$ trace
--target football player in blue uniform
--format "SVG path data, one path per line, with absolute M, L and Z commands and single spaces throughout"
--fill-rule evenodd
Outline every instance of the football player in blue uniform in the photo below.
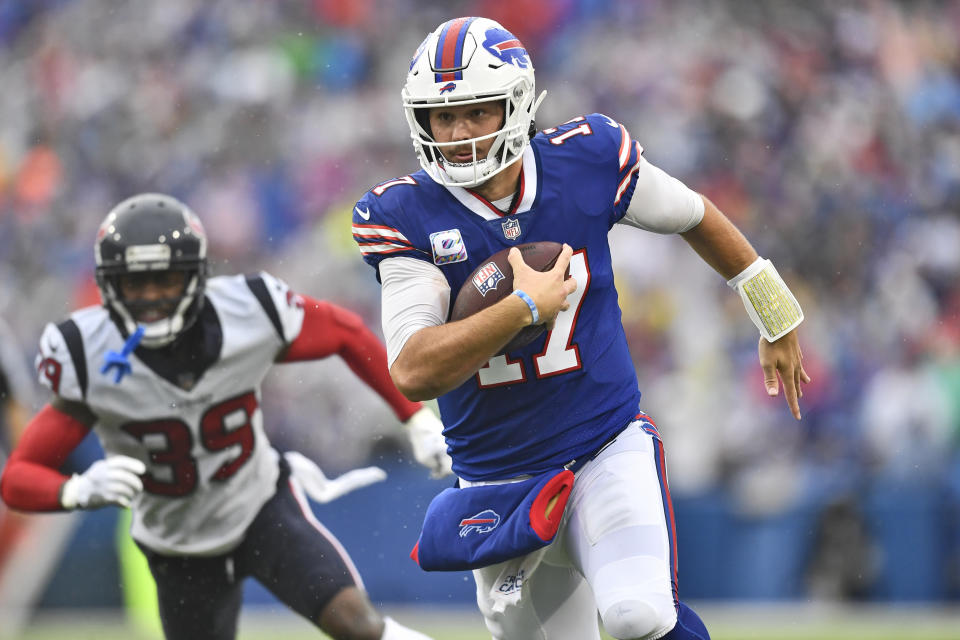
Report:
M 379 184 L 361 198 L 354 209 L 353 232 L 366 262 L 375 268 L 382 287 L 383 320 L 391 374 L 398 388 L 410 399 L 438 398 L 447 444 L 461 488 L 508 484 L 578 461 L 576 478 L 555 537 L 545 550 L 474 570 L 479 607 L 494 638 L 599 638 L 597 611 L 607 632 L 618 639 L 706 639 L 709 634 L 699 617 L 678 599 L 673 509 L 668 492 L 661 439 L 654 422 L 637 408 L 641 396 L 622 325 L 607 235 L 614 224 L 627 224 L 650 232 L 678 234 L 742 296 L 749 315 L 761 331 L 759 355 L 768 395 L 779 395 L 779 374 L 790 410 L 799 419 L 800 384 L 808 382 L 795 330 L 803 318 L 799 305 L 769 260 L 760 258 L 747 240 L 710 201 L 648 162 L 624 126 L 602 113 L 583 116 L 537 133 L 533 122 L 538 105 L 532 61 L 521 42 L 499 24 L 486 18 L 457 18 L 441 25 L 416 49 L 401 96 L 421 171 Z M 534 240 L 566 243 L 554 269 L 541 273 L 525 265 L 518 250 L 510 252 L 514 294 L 460 321 L 447 322 L 451 301 L 475 269 L 497 251 Z M 522 349 L 497 355 L 521 328 L 541 322 L 551 330 Z M 492 526 L 464 528 L 460 535 L 490 535 L 500 522 L 499 515 L 483 519 Z

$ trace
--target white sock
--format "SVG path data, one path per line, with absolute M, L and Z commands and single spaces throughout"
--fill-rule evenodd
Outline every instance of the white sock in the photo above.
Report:
M 385 627 L 381 640 L 432 640 L 430 637 L 408 628 L 401 625 L 390 617 L 384 617 Z

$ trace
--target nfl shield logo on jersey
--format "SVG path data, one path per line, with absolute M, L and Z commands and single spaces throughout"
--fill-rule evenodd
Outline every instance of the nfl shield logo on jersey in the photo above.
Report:
M 441 265 L 465 261 L 467 258 L 467 252 L 459 228 L 432 233 L 430 239 L 434 262 L 437 266 Z
M 512 218 L 502 223 L 502 228 L 505 238 L 509 240 L 513 240 L 519 237 L 521 233 L 521 230 L 518 219 Z
M 505 278 L 495 262 L 490 262 L 480 268 L 473 278 L 473 284 L 484 297 L 487 292 L 496 288 L 497 284 Z

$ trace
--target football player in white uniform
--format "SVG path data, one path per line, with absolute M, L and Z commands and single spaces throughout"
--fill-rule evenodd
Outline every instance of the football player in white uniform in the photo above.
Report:
M 356 315 L 335 305 L 294 294 L 285 283 L 266 273 L 207 278 L 206 237 L 198 217 L 179 200 L 160 194 L 140 194 L 117 205 L 100 225 L 95 245 L 96 275 L 104 306 L 82 308 L 60 324 L 49 324 L 42 334 L 37 364 L 41 382 L 52 390 L 54 399 L 32 418 L 4 470 L 0 490 L 7 505 L 25 511 L 87 509 L 113 504 L 132 508 L 132 536 L 146 555 L 157 586 L 161 617 L 166 638 L 235 638 L 244 577 L 254 577 L 286 604 L 334 638 L 382 640 L 423 639 L 423 635 L 380 615 L 370 603 L 355 567 L 340 542 L 313 517 L 306 496 L 325 502 L 353 489 L 384 479 L 383 471 L 372 466 L 329 480 L 312 461 L 294 452 L 280 456 L 266 438 L 260 406 L 261 382 L 272 364 L 322 358 L 336 353 L 384 399 L 408 429 L 417 459 L 439 476 L 451 469 L 439 421 L 430 410 L 401 396 L 389 378 L 384 347 Z M 107 455 L 84 472 L 65 478 L 58 467 L 93 427 Z

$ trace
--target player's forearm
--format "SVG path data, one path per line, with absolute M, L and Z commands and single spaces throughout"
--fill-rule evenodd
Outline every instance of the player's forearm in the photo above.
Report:
M 390 370 L 394 382 L 399 390 L 410 400 L 425 400 L 435 398 L 458 387 L 472 376 L 532 319 L 529 308 L 518 296 L 507 296 L 504 300 L 462 320 L 419 330 L 407 341 Z
M 45 406 L 29 421 L 0 478 L 0 495 L 11 508 L 27 511 L 44 511 L 59 510 L 61 506 L 59 496 L 60 488 L 68 478 L 58 471 L 70 453 L 86 436 L 94 419 L 86 405 L 55 396 L 51 403 Z
M 753 262 L 759 256 L 746 238 L 736 227 L 709 199 L 703 196 L 705 209 L 703 218 L 699 225 L 680 234 L 696 252 L 706 262 L 726 279 L 734 277 Z
M 279 355 L 278 362 L 293 362 L 325 358 L 333 354 L 340 356 L 356 375 L 379 394 L 390 406 L 400 421 L 404 422 L 423 406 L 418 403 L 412 403 L 401 395 L 394 385 L 388 373 L 386 351 L 382 343 L 357 314 L 337 305 L 302 295 L 304 316 L 299 336 Z
M 395 385 L 388 371 L 386 350 L 376 336 L 367 327 L 361 327 L 351 339 L 345 341 L 339 354 L 356 375 L 379 394 L 390 407 L 402 423 L 408 419 L 423 406 L 418 402 L 413 402 L 402 395 Z
M 55 470 L 39 464 L 20 459 L 11 459 L 6 466 L 0 479 L 0 494 L 3 500 L 10 508 L 22 511 L 32 512 L 55 511 L 62 510 L 59 494 L 61 487 L 68 477 Z

